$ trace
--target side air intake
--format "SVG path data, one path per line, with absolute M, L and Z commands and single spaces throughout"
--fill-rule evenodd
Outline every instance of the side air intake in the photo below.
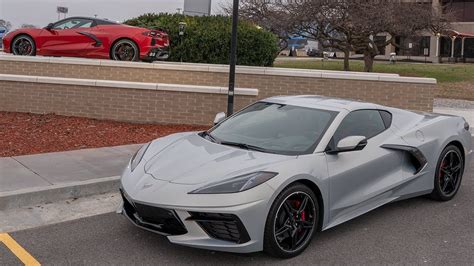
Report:
M 418 149 L 414 147 L 411 146 L 399 145 L 386 144 L 381 146 L 383 148 L 402 151 L 407 152 L 410 158 L 410 160 L 412 164 L 415 168 L 415 170 L 414 174 L 416 174 L 420 172 L 427 164 L 427 160 L 423 153 Z

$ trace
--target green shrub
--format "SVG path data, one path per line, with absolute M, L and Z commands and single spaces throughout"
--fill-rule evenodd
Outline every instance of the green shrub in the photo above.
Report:
M 178 61 L 200 63 L 223 64 L 229 64 L 229 57 L 231 33 L 231 18 L 224 16 L 209 16 L 199 17 L 187 16 L 176 14 L 147 14 L 131 19 L 125 22 L 125 24 L 148 28 L 160 28 L 165 30 L 170 36 L 170 43 L 171 52 L 170 61 Z M 260 66 L 271 66 L 276 58 L 278 52 L 277 41 L 276 37 L 270 32 L 258 28 L 253 24 L 239 20 L 238 37 L 237 64 L 241 65 Z M 187 24 L 184 37 L 180 41 L 179 30 L 179 22 L 186 22 Z

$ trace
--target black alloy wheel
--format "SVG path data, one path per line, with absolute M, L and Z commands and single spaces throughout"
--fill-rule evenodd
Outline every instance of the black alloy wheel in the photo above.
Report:
M 26 35 L 20 35 L 16 37 L 15 37 L 13 41 L 12 42 L 12 47 L 11 45 L 12 52 L 14 55 L 27 56 L 32 56 L 36 55 L 36 48 L 35 43 L 32 38 Z
M 432 198 L 437 200 L 446 201 L 452 199 L 456 194 L 459 190 L 464 170 L 464 161 L 461 152 L 458 147 L 451 145 L 443 150 L 439 159 L 435 175 L 434 188 L 431 194 Z
M 319 211 L 317 199 L 312 191 L 307 186 L 297 183 L 285 189 L 277 198 L 272 206 L 266 223 L 264 245 L 264 250 L 271 255 L 276 257 L 287 258 L 293 257 L 301 253 L 309 244 L 318 226 Z
M 138 47 L 134 42 L 130 40 L 124 39 L 125 40 L 121 40 L 114 44 L 112 48 L 111 56 L 113 60 L 122 61 L 138 61 L 139 59 L 139 49 Z

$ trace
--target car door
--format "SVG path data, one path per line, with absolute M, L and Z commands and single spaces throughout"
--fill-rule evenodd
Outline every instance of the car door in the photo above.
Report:
M 326 153 L 330 186 L 330 217 L 332 226 L 343 222 L 366 212 L 385 203 L 390 200 L 390 193 L 386 193 L 386 188 L 398 182 L 402 175 L 400 170 L 403 158 L 398 152 L 380 147 L 385 141 L 394 135 L 390 128 L 391 116 L 389 112 L 369 109 L 370 110 L 357 110 L 348 114 L 342 121 L 332 138 L 328 148 L 333 150 L 336 144 L 345 137 L 354 136 L 366 136 L 367 144 L 363 149 L 333 154 Z
M 84 55 L 86 46 L 93 41 L 88 34 L 90 28 L 94 26 L 94 20 L 83 18 L 71 18 L 58 22 L 50 29 L 44 29 L 41 33 L 37 40 L 39 50 L 38 54 L 53 56 L 77 56 L 79 57 Z

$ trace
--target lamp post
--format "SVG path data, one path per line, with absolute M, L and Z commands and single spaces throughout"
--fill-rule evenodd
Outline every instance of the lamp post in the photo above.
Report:
M 180 45 L 182 46 L 184 36 L 186 27 L 188 25 L 184 22 L 179 22 L 179 35 Z M 180 55 L 180 61 L 183 62 L 182 56 L 182 52 Z
M 227 117 L 233 114 L 234 99 L 235 77 L 236 60 L 237 42 L 238 11 L 239 5 L 239 0 L 234 0 L 233 3 L 232 29 L 230 57 L 229 83 L 228 92 L 228 98 L 227 113 Z

